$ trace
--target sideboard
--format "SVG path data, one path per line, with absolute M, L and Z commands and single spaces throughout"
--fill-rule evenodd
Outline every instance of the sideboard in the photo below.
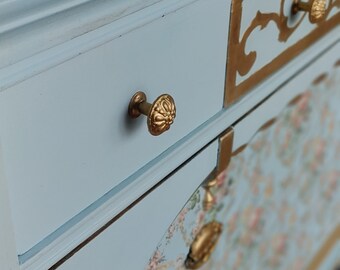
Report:
M 0 268 L 6 270 L 73 269 L 208 269 L 308 269 L 331 270 L 339 268 L 340 241 L 340 88 L 340 0 L 277 0 L 273 1 L 227 0 L 73 0 L 69 1 L 35 0 L 0 1 L 0 137 Z

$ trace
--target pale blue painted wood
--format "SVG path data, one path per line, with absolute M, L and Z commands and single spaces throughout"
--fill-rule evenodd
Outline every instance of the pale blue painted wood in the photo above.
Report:
M 62 270 L 69 270 L 80 269 L 84 270 L 101 269 L 122 269 L 126 270 L 143 269 L 159 240 L 193 192 L 209 174 L 213 170 L 216 165 L 218 143 L 216 141 L 207 148 L 182 168 L 181 168 L 163 184 L 150 194 L 105 231 L 59 268 Z
M 133 31 L 119 38 L 36 76 L 1 93 L 0 98 L 0 134 L 3 145 L 3 154 L 9 188 L 14 228 L 18 254 L 22 254 L 74 216 L 109 191 L 134 172 L 164 151 L 177 141 L 221 110 L 223 97 L 226 51 L 228 14 L 224 11 L 228 8 L 224 0 L 215 0 L 212 2 L 200 1 L 166 17 L 145 26 L 137 31 Z M 159 137 L 153 137 L 147 132 L 146 117 L 132 121 L 127 117 L 127 106 L 132 95 L 139 90 L 145 90 L 150 101 L 163 93 L 169 93 L 174 97 L 177 107 L 177 118 L 171 130 Z M 210 17 L 209 21 L 201 20 L 206 16 Z
M 128 260 L 123 253 L 118 252 L 119 247 L 130 248 L 134 251 L 135 245 L 148 245 L 156 239 L 155 234 L 159 233 L 159 240 L 163 237 L 165 230 L 162 232 L 163 222 L 169 220 L 164 216 L 164 218 L 158 218 L 157 221 L 147 220 L 147 225 L 141 225 L 143 228 L 148 226 L 152 227 L 152 233 L 148 233 L 145 237 L 151 237 L 148 241 L 139 236 L 124 237 L 121 241 L 121 237 L 116 237 L 121 232 L 125 232 L 124 226 L 139 226 L 140 224 L 133 224 L 133 220 L 126 219 L 115 228 L 115 224 L 103 232 L 101 236 L 94 240 L 92 242 L 63 265 L 60 269 L 78 269 L 76 268 L 88 269 L 98 266 L 106 268 L 111 265 L 116 266 L 115 255 L 124 256 L 116 261 L 122 264 L 116 267 L 126 264 L 126 269 L 142 269 L 136 265 L 141 262 L 137 259 L 136 264 Z M 310 85 L 311 81 L 321 73 L 331 71 L 334 67 L 334 59 L 339 49 L 340 43 L 332 47 L 328 52 L 314 63 L 304 70 L 295 78 L 288 83 L 257 109 L 234 127 L 235 135 L 233 150 L 237 149 L 241 146 L 250 141 L 259 128 L 268 120 L 276 116 L 286 107 L 288 102 L 305 90 Z M 171 190 L 168 186 L 155 190 L 156 193 L 161 192 L 162 200 L 157 201 L 157 208 L 161 208 L 164 215 L 168 215 L 170 211 L 169 208 L 162 205 L 163 201 L 168 202 L 173 195 L 176 194 L 176 200 L 172 200 L 172 204 L 176 205 L 178 200 L 182 200 L 187 187 L 186 185 L 175 191 Z M 144 256 L 149 250 L 148 248 L 144 249 L 137 248 L 138 256 Z M 148 210 L 152 212 L 153 206 L 147 205 L 144 211 L 136 208 L 135 214 L 137 215 L 139 211 L 143 212 Z M 195 175 L 200 171 L 199 167 L 194 166 L 191 174 Z M 206 159 L 199 165 L 211 162 L 209 159 Z M 172 181 L 172 178 L 166 181 L 164 185 L 166 185 L 168 181 Z M 224 118 L 226 122 L 228 118 L 226 114 Z M 218 125 L 217 120 L 212 126 Z M 186 166 L 191 168 L 191 162 Z M 150 213 L 145 213 L 143 217 L 148 215 Z M 116 239 L 121 242 L 116 243 Z M 178 207 L 178 213 L 181 207 Z M 191 178 L 196 180 L 196 177 Z M 191 192 L 194 192 L 194 187 Z M 102 256 L 97 254 L 104 254 Z
M 0 67 L 0 90 L 6 92 L 0 93 L 0 136 L 5 158 L 0 162 L 1 174 L 1 218 L 13 215 L 14 228 L 10 222 L 0 223 L 0 227 L 7 236 L 0 244 L 0 250 L 11 253 L 6 259 L 1 258 L 0 268 L 17 267 L 16 253 L 22 253 L 38 243 L 25 259 L 21 269 L 46 269 L 161 179 L 209 142 L 251 108 L 279 87 L 339 40 L 339 27 L 317 42 L 228 110 L 220 110 L 222 105 L 228 16 L 229 0 L 199 1 L 190 7 L 182 8 L 195 0 L 167 1 L 149 0 L 112 1 L 107 6 L 95 1 L 77 0 L 66 2 L 68 6 L 89 2 L 89 6 L 83 5 L 66 20 L 63 13 L 51 17 L 60 6 L 61 1 L 30 0 L 30 4 L 42 1 L 51 4 L 45 13 L 28 13 L 35 9 L 22 9 L 26 15 L 19 20 L 2 16 L 6 23 L 0 25 Z M 144 120 L 139 122 L 132 131 L 123 117 L 129 98 L 138 87 L 148 91 L 150 100 L 167 91 L 175 96 L 182 118 L 176 118 L 176 124 L 169 134 L 155 140 L 147 134 Z M 316 74 L 338 55 L 339 45 L 335 45 L 329 53 L 290 82 L 279 97 L 251 115 L 236 128 L 236 141 L 234 148 L 248 141 L 258 125 L 276 113 L 294 92 L 295 87 L 300 91 L 306 76 Z M 0 1 L 0 7 L 21 1 Z M 170 195 L 171 189 L 162 190 L 162 198 Z M 97 242 L 93 242 L 81 255 L 97 246 Z M 128 220 L 119 221 L 120 234 L 124 229 L 124 224 Z M 178 193 L 182 201 L 190 194 Z M 69 263 L 77 265 L 82 256 Z M 5 9 L 1 9 L 0 14 L 8 14 Z M 50 34 L 46 35 L 41 29 L 48 30 Z M 252 44 L 258 44 L 260 35 Z M 24 194 L 29 194 L 26 200 L 22 200 Z M 188 100 L 194 101 L 188 108 Z M 264 113 L 270 107 L 271 114 Z M 118 233 L 114 227 L 111 232 Z M 98 9 L 86 9 L 91 6 Z M 13 231 L 17 234 L 14 240 Z M 116 41 L 110 41 L 120 36 Z
M 157 0 L 63 0 L 56 1 L 52 0 L 11 0 L 0 3 L 0 46 L 2 49 L 0 52 L 0 68 L 6 67 L 24 59 L 33 56 L 38 53 L 83 35 L 114 22 L 122 32 L 119 34 L 124 34 L 129 30 L 140 27 L 154 19 L 174 11 L 197 0 L 169 0 L 165 1 Z M 121 24 L 120 20 L 126 17 L 130 17 Z M 158 13 L 163 11 L 163 15 Z

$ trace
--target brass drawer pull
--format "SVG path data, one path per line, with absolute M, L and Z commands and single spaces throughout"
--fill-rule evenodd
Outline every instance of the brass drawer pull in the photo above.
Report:
M 205 263 L 208 261 L 216 246 L 222 232 L 222 224 L 217 222 L 212 222 L 205 225 L 200 231 L 197 235 L 192 244 L 188 255 L 185 262 L 186 269 L 197 269 L 201 267 Z
M 320 22 L 325 19 L 326 9 L 326 0 L 308 0 L 308 2 L 303 2 L 300 0 L 294 0 L 293 9 L 292 7 L 293 14 L 295 14 L 300 11 L 304 11 L 309 13 L 309 19 L 311 23 L 316 23 Z
M 136 118 L 143 114 L 147 116 L 147 124 L 149 132 L 153 135 L 157 136 L 168 130 L 173 123 L 176 116 L 176 108 L 175 103 L 172 97 L 168 94 L 164 94 L 160 96 L 151 104 L 147 102 L 146 96 L 144 92 L 136 92 L 130 101 L 128 112 L 132 118 Z

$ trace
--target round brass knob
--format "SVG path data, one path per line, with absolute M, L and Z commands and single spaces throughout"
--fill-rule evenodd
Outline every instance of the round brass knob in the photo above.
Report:
M 326 9 L 326 0 L 310 0 L 307 2 L 303 2 L 300 0 L 294 0 L 293 8 L 292 9 L 294 14 L 300 11 L 304 11 L 309 13 L 309 19 L 311 23 L 316 23 L 320 22 L 325 19 Z
M 168 130 L 173 123 L 176 116 L 176 108 L 175 103 L 172 97 L 168 94 L 164 94 L 160 96 L 151 104 L 147 102 L 146 96 L 144 92 L 136 92 L 130 101 L 128 112 L 132 118 L 136 118 L 143 114 L 147 116 L 147 124 L 149 132 L 153 135 L 157 136 Z
M 216 246 L 222 232 L 222 224 L 214 221 L 205 225 L 200 231 L 197 235 L 192 244 L 188 255 L 185 262 L 186 269 L 197 269 L 201 267 L 205 263 L 208 261 Z

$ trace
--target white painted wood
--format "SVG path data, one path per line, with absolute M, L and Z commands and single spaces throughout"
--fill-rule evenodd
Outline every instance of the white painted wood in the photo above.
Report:
M 199 1 L 191 5 L 95 49 L 0 93 L 0 133 L 3 143 L 3 156 L 9 188 L 9 194 L 18 254 L 24 253 L 70 219 L 120 183 L 135 171 L 160 154 L 195 128 L 220 111 L 222 104 L 226 55 L 227 27 L 228 16 L 226 12 L 227 6 L 225 0 Z M 173 96 L 177 105 L 177 119 L 170 131 L 159 137 L 154 137 L 147 133 L 146 118 L 130 121 L 127 117 L 127 106 L 130 98 L 136 90 L 145 90 L 150 101 L 166 91 Z M 209 20 L 201 19 L 209 16 Z
M 69 270 L 80 269 L 84 270 L 101 269 L 122 269 L 126 270 L 143 269 L 147 264 L 155 248 L 167 229 L 190 197 L 216 165 L 217 149 L 218 145 L 216 141 L 168 179 L 163 184 L 150 194 L 105 231 L 67 261 L 58 269 L 65 270 Z
M 11 217 L 9 200 L 8 195 L 7 184 L 4 173 L 4 169 L 1 152 L 1 143 L 0 146 L 0 269 L 9 270 L 19 270 L 19 264 L 15 246 L 14 235 Z

